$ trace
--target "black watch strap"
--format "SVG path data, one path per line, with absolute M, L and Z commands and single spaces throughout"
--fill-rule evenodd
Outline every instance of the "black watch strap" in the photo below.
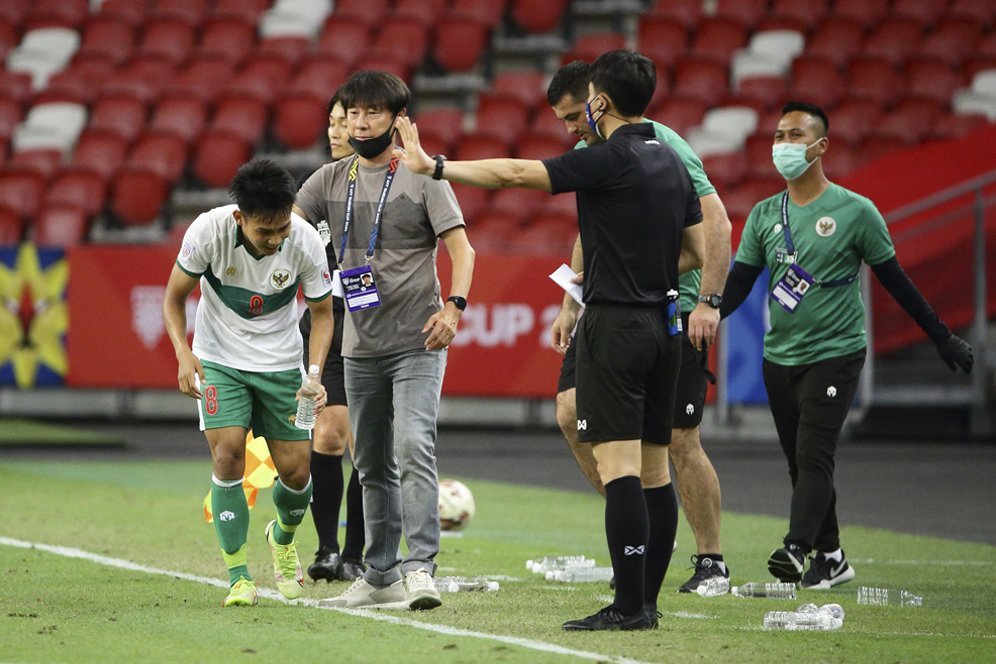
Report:
M 717 293 L 706 295 L 698 294 L 697 301 L 701 303 L 705 303 L 709 306 L 715 309 L 719 309 L 723 301 L 723 296 Z
M 434 171 L 432 175 L 432 179 L 437 180 L 441 180 L 443 172 L 443 166 L 446 159 L 445 155 L 437 155 L 434 157 L 435 163 L 435 167 Z
M 465 310 L 467 305 L 467 301 L 464 297 L 458 296 L 451 296 L 447 298 L 447 302 L 453 302 L 457 309 L 461 311 Z

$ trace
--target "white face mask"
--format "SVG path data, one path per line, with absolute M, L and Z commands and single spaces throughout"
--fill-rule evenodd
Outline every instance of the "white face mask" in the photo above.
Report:
M 772 149 L 773 163 L 780 174 L 787 180 L 794 180 L 802 176 L 805 172 L 819 157 L 819 156 L 808 162 L 805 157 L 806 150 L 820 142 L 822 138 L 810 145 L 786 142 L 775 144 Z

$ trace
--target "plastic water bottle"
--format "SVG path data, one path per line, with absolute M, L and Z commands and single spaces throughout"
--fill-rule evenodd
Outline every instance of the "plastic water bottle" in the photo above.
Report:
M 732 588 L 732 594 L 739 597 L 760 597 L 772 599 L 796 599 L 797 597 L 795 584 L 784 582 L 773 582 L 761 583 L 749 582 Z
M 912 607 L 922 607 L 923 603 L 923 598 L 910 592 L 905 590 L 867 587 L 862 586 L 858 589 L 857 596 L 857 604 L 862 605 L 889 606 Z
M 550 581 L 569 582 L 606 582 L 613 578 L 614 575 L 612 567 L 601 567 L 571 567 L 561 570 L 553 570 L 546 572 L 545 578 Z
M 459 592 L 463 591 L 472 592 L 493 592 L 499 590 L 499 583 L 495 581 L 491 581 L 482 576 L 473 577 L 453 576 L 446 577 L 437 577 L 435 580 L 435 585 L 440 592 Z
M 320 392 L 320 386 L 319 369 L 318 365 L 310 365 L 308 374 L 302 385 L 295 422 L 297 428 L 311 431 L 314 427 L 316 418 L 315 407 L 315 398 Z
M 818 607 L 814 604 L 801 605 L 796 611 L 771 611 L 765 614 L 763 625 L 766 630 L 809 631 L 829 631 L 839 629 L 843 624 L 843 610 L 839 605 L 831 604 Z
M 526 560 L 526 568 L 535 573 L 544 574 L 551 571 L 558 570 L 563 570 L 569 567 L 594 567 L 596 563 L 595 560 L 582 555 L 576 555 L 572 556 L 545 556 L 536 560 Z
M 700 583 L 695 592 L 700 596 L 705 597 L 714 597 L 724 595 L 730 592 L 730 584 L 729 579 L 723 576 L 715 576 L 706 579 Z

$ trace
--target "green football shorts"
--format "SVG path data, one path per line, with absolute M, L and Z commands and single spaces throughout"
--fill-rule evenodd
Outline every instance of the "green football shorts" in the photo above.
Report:
M 302 383 L 304 377 L 300 369 L 271 372 L 255 372 L 236 369 L 209 361 L 202 361 L 206 378 L 200 386 L 202 397 L 198 402 L 201 430 L 233 426 L 240 426 L 252 430 L 256 436 L 261 436 L 271 440 L 309 440 L 311 431 L 296 428 L 295 423 L 297 408 L 296 394 Z

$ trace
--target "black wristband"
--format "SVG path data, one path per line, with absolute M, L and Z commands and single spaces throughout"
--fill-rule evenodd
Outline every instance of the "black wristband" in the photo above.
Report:
M 461 311 L 465 311 L 467 305 L 467 301 L 464 297 L 458 296 L 451 296 L 447 298 L 447 302 L 453 302 L 457 309 Z
M 432 175 L 432 179 L 437 180 L 441 180 L 443 172 L 443 166 L 446 159 L 445 155 L 437 155 L 434 157 L 435 161 L 435 167 L 434 171 Z

